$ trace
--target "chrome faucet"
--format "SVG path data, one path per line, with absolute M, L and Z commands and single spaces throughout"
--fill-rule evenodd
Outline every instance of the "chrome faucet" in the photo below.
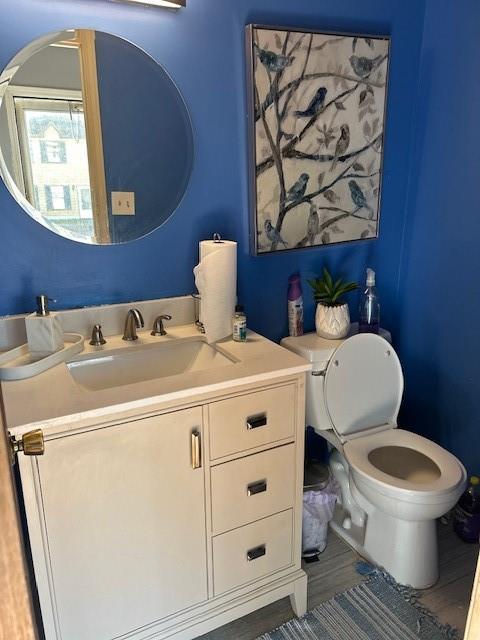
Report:
M 166 331 L 163 324 L 163 320 L 172 320 L 172 315 L 164 314 L 159 316 L 155 319 L 151 333 L 152 336 L 163 336 L 168 335 Z
M 136 330 L 144 327 L 144 321 L 142 315 L 138 309 L 133 308 L 128 311 L 126 318 L 124 331 L 123 340 L 130 341 L 134 341 L 138 339 L 137 335 Z

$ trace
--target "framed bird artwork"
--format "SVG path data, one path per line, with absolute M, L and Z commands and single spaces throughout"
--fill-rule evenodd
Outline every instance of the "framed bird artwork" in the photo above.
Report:
M 251 162 L 251 206 L 252 212 L 251 239 L 252 253 L 259 254 L 377 238 L 379 227 L 383 150 L 390 37 L 327 33 L 253 25 L 246 27 L 247 43 Z

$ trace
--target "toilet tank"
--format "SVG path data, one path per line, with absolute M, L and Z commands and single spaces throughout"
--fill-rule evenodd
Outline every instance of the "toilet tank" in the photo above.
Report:
M 312 371 L 307 373 L 306 388 L 306 414 L 305 418 L 307 426 L 312 426 L 316 431 L 332 429 L 332 425 L 326 410 L 324 399 L 324 374 L 328 364 L 337 347 L 344 342 L 344 339 L 338 340 L 330 340 L 322 338 L 313 333 L 309 333 L 302 336 L 284 338 L 281 342 L 282 346 L 300 355 L 312 363 Z
M 358 332 L 358 323 L 352 323 L 348 337 L 338 340 L 331 340 L 319 337 L 314 332 L 295 337 L 287 337 L 281 340 L 282 346 L 300 355 L 312 363 L 312 371 L 307 373 L 306 392 L 306 425 L 311 426 L 317 431 L 333 429 L 333 425 L 327 412 L 324 397 L 324 376 L 327 366 L 336 350 L 344 341 Z M 391 334 L 384 329 L 380 329 L 380 335 L 391 343 Z

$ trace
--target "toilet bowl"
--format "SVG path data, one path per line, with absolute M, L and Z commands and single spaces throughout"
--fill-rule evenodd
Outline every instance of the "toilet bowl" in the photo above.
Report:
M 344 340 L 330 341 L 312 334 L 284 339 L 281 344 L 312 361 L 312 371 L 307 382 L 307 423 L 328 441 L 331 450 L 330 467 L 342 490 L 331 527 L 362 555 L 387 570 L 398 582 L 418 589 L 427 588 L 436 582 L 438 574 L 436 519 L 450 510 L 455 504 L 465 488 L 467 475 L 464 467 L 457 458 L 434 442 L 407 430 L 397 428 L 397 418 L 403 391 L 403 375 L 398 357 L 389 342 L 380 336 L 371 334 L 356 334 Z

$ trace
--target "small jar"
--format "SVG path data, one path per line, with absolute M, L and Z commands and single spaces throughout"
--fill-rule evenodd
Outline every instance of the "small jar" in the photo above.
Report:
M 245 342 L 247 338 L 247 325 L 246 316 L 242 305 L 236 305 L 235 309 L 235 313 L 233 317 L 233 340 L 239 342 Z

